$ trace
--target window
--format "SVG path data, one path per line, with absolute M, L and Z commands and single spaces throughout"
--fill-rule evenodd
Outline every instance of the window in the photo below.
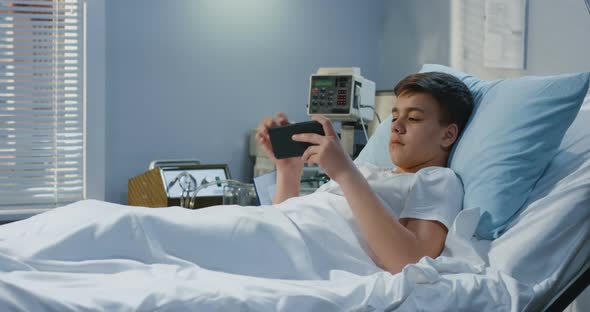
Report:
M 70 203 L 85 198 L 85 87 L 84 0 L 22 0 L 0 1 L 0 214 L 17 214 L 25 211 L 34 212 Z

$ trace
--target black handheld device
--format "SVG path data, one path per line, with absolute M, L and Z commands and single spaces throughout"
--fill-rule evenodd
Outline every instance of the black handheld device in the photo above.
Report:
M 278 159 L 301 156 L 310 145 L 313 145 L 309 143 L 293 141 L 291 137 L 295 134 L 304 133 L 314 133 L 322 135 L 325 135 L 322 125 L 316 121 L 308 121 L 304 122 L 274 127 L 269 129 L 269 135 L 274 155 Z

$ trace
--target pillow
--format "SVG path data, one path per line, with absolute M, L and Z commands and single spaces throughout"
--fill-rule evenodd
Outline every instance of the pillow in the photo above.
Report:
M 427 64 L 422 67 L 421 72 L 443 72 L 456 76 L 468 86 L 474 97 L 474 111 L 462 135 L 451 151 L 449 166 L 461 177 L 465 190 L 464 207 L 479 207 L 482 214 L 476 233 L 480 238 L 491 239 L 499 237 L 506 225 L 517 213 L 523 205 L 533 187 L 555 154 L 565 132 L 574 119 L 587 92 L 590 78 L 590 73 L 583 73 L 538 77 L 530 76 L 512 79 L 487 81 L 442 65 Z M 355 161 L 367 161 L 379 166 L 394 166 L 389 158 L 388 143 L 391 118 L 387 118 L 377 129 Z
M 354 161 L 357 164 L 367 162 L 377 166 L 386 168 L 387 167 L 395 168 L 396 167 L 391 160 L 388 147 L 390 136 L 390 130 L 392 119 L 391 113 L 387 118 L 383 119 L 374 131 L 369 140 Z

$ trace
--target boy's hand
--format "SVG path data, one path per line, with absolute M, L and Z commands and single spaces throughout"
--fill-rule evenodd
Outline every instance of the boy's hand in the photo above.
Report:
M 309 165 L 318 164 L 329 177 L 339 183 L 339 178 L 351 172 L 355 167 L 351 159 L 344 151 L 341 146 L 337 135 L 329 119 L 317 115 L 312 117 L 312 119 L 322 124 L 325 134 L 324 136 L 312 133 L 297 134 L 292 137 L 293 141 L 306 142 L 314 145 L 308 147 L 301 158 L 305 162 Z
M 283 159 L 277 159 L 274 155 L 268 132 L 268 129 L 277 126 L 286 125 L 290 123 L 284 113 L 277 113 L 276 117 L 274 120 L 270 117 L 266 117 L 259 125 L 257 129 L 256 137 L 266 154 L 273 162 L 279 171 L 289 171 L 296 175 L 302 171 L 304 162 L 302 161 L 300 157 L 295 157 Z

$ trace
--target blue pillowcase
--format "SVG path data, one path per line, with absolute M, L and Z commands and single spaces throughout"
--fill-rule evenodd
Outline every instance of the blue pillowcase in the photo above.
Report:
M 389 152 L 390 129 L 392 120 L 391 114 L 389 114 L 387 118 L 383 119 L 374 131 L 369 140 L 365 146 L 354 161 L 357 164 L 365 162 L 373 164 L 379 167 L 389 167 L 393 168 L 397 167 L 392 162 Z
M 590 79 L 590 73 L 582 73 L 551 76 L 530 76 L 518 78 L 486 81 L 442 65 L 425 64 L 420 72 L 444 72 L 455 76 L 460 79 L 469 87 L 474 97 L 474 111 L 459 141 L 455 143 L 449 159 L 449 165 L 461 178 L 465 188 L 464 208 L 479 207 L 482 214 L 476 232 L 480 238 L 489 239 L 497 238 L 522 207 L 535 184 L 557 151 L 565 132 L 576 116 L 587 92 Z M 376 130 L 366 146 L 354 162 L 367 161 L 379 166 L 394 167 L 389 157 L 388 144 L 391 120 L 389 116 Z

